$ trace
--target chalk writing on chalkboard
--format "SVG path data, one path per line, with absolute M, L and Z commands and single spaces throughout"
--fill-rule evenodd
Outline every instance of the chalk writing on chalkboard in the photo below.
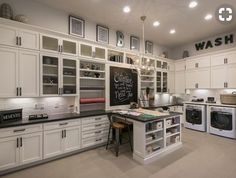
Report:
M 137 102 L 137 72 L 135 72 L 131 69 L 115 67 L 110 67 L 110 105 L 112 106 L 119 105 L 123 105 L 130 104 L 130 102 Z

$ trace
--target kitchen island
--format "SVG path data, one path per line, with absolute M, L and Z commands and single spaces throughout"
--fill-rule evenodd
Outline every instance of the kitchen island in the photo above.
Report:
M 139 110 L 117 111 L 112 112 L 109 114 L 110 120 L 113 117 L 117 117 L 128 121 L 133 123 L 133 158 L 137 161 L 142 164 L 147 164 L 156 160 L 163 156 L 168 154 L 178 149 L 182 146 L 181 137 L 181 113 L 172 112 L 162 113 L 157 111 L 153 111 L 142 109 L 137 109 Z M 136 113 L 142 113 L 139 115 Z

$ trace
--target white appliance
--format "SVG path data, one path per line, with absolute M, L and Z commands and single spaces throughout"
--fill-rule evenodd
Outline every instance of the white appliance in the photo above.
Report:
M 203 131 L 203 132 L 206 131 L 206 105 L 185 104 L 185 122 L 184 124 L 186 128 L 189 128 L 194 130 Z
M 212 106 L 210 106 L 210 114 L 209 112 L 210 118 L 209 125 L 210 123 L 209 131 L 210 133 L 226 137 L 232 138 L 236 138 L 236 121 L 235 123 L 236 115 L 236 108 Z

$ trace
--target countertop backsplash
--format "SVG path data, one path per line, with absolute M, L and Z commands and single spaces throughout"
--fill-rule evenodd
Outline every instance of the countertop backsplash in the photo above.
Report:
M 38 114 L 47 113 L 48 115 L 52 115 L 57 114 L 74 112 L 75 108 L 74 103 L 75 105 L 75 97 L 47 97 L 45 98 L 16 98 L 4 99 L 0 99 L 0 110 L 10 109 L 14 109 L 23 108 L 23 118 L 26 119 L 28 118 L 28 115 L 33 114 Z

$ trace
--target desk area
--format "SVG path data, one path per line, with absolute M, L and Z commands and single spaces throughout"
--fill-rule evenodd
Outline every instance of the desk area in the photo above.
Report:
M 157 111 L 153 111 L 142 109 L 138 109 L 136 110 L 127 110 L 113 111 L 108 114 L 109 118 L 116 117 L 122 118 L 128 121 L 133 123 L 133 159 L 137 161 L 142 164 L 147 164 L 156 160 L 162 156 L 166 155 L 171 152 L 174 151 L 182 146 L 181 137 L 181 121 L 179 113 L 171 112 L 165 113 Z

